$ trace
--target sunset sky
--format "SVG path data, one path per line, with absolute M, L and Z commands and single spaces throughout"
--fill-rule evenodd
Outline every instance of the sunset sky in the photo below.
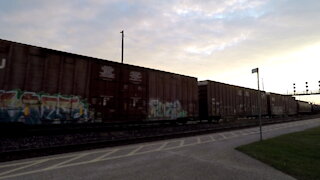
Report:
M 172 0 L 87 0 L 70 1 L 62 0 L 41 1 L 37 0 L 0 0 L 0 39 L 4 39 L 84 55 L 120 62 L 121 48 L 121 30 L 125 31 L 125 46 L 124 59 L 125 63 L 197 77 L 200 81 L 208 79 L 251 88 L 257 88 L 256 75 L 250 73 L 253 68 L 260 67 L 261 87 L 266 91 L 278 93 L 292 93 L 295 82 L 297 91 L 305 91 L 305 82 L 308 81 L 310 90 L 319 92 L 320 69 L 320 0 L 187 0 L 176 1 Z M 306 99 L 312 102 L 320 103 L 320 96 L 310 96 Z

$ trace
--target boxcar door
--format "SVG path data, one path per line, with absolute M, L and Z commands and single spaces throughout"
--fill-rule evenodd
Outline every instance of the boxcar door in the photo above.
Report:
M 121 73 L 122 79 L 120 95 L 121 98 L 120 102 L 121 112 L 121 120 L 124 121 L 138 121 L 145 120 L 147 116 L 147 103 L 146 105 L 147 97 L 147 89 L 146 84 L 147 74 L 145 69 L 127 66 L 123 66 Z
M 110 122 L 114 122 L 119 120 L 119 110 L 118 106 L 119 96 L 119 79 L 120 81 L 119 72 L 119 68 L 116 64 L 108 62 L 103 63 L 99 62 L 92 62 L 92 76 L 90 89 L 90 102 L 91 106 L 90 109 L 91 115 L 95 121 Z

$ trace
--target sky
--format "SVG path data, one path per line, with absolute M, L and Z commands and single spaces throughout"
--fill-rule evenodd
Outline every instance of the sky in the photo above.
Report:
M 258 67 L 260 74 L 260 88 L 266 91 L 285 94 L 293 92 L 293 82 L 297 91 L 305 91 L 305 82 L 308 82 L 309 91 L 319 92 L 320 70 L 320 0 L 175 0 L 76 0 L 52 0 L 48 1 L 38 0 L 0 0 L 0 39 L 4 39 L 68 52 L 120 62 L 121 58 L 121 36 L 120 31 L 124 30 L 124 63 L 157 69 L 195 77 L 199 80 L 212 80 L 257 89 L 257 75 L 250 73 L 252 69 Z M 306 100 L 316 103 L 320 103 L 320 96 L 296 97 L 301 100 Z

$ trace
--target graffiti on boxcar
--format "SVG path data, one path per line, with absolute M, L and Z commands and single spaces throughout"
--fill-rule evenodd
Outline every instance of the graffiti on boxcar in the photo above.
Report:
M 172 119 L 187 117 L 187 111 L 185 111 L 182 107 L 181 103 L 177 100 L 172 102 L 166 102 L 164 103 L 156 99 L 151 99 L 149 103 L 149 116 L 148 114 L 149 119 L 165 118 Z
M 39 95 L 34 92 L 23 92 L 20 99 L 22 111 L 22 116 L 18 117 L 23 119 L 24 117 L 24 122 L 27 124 L 38 124 L 41 122 L 40 119 L 41 118 L 40 113 L 39 105 L 40 99 L 40 95 Z M 16 100 L 19 101 L 19 98 Z
M 21 101 L 19 101 L 19 97 L 20 93 L 19 91 L 1 91 L 0 96 L 0 119 L 9 122 L 17 122 L 19 119 L 23 114 L 21 113 L 23 113 Z
M 62 123 L 80 121 L 86 121 L 89 119 L 88 104 L 80 99 L 78 96 L 74 96 L 51 95 L 32 92 L 25 92 L 18 90 L 14 90 L 8 91 L 0 90 L 0 121 L 5 122 L 22 122 L 28 124 L 55 123 Z

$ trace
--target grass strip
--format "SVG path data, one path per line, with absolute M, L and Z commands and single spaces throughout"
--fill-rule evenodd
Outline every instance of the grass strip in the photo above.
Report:
M 265 163 L 270 165 L 275 168 L 296 178 L 301 180 L 320 179 L 320 126 L 315 128 L 309 129 L 304 131 L 283 135 L 273 138 L 238 147 L 236 149 L 249 155 Z

